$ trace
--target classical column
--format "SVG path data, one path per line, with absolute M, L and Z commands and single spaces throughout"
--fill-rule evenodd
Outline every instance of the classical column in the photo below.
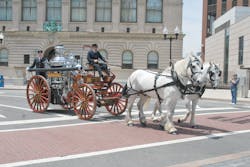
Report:
M 138 9 L 137 14 L 138 32 L 140 33 L 144 33 L 144 27 L 146 11 L 145 8 L 146 10 L 146 0 L 138 0 L 138 2 L 137 6 L 138 4 L 137 11 Z
M 94 24 L 93 26 L 95 19 L 95 1 L 93 0 L 88 0 L 87 3 L 87 21 L 88 25 L 87 27 L 87 31 L 92 32 L 95 30 L 93 28 Z
M 19 0 L 13 0 L 12 7 L 12 11 L 15 11 L 13 12 L 12 13 L 12 20 L 13 24 L 12 29 L 14 31 L 19 31 L 19 24 L 21 20 L 22 13 L 21 12 L 21 1 Z
M 43 31 L 43 25 L 46 20 L 46 11 L 47 13 L 46 8 L 46 1 L 42 0 L 37 0 L 37 29 L 35 30 L 39 31 Z
M 120 0 L 113 0 L 112 5 L 112 22 L 113 26 L 112 31 L 115 32 L 119 32 L 120 15 Z
M 68 27 L 70 15 L 70 1 L 66 0 L 63 0 L 62 3 L 62 19 L 61 17 L 62 21 L 61 19 L 62 25 L 62 31 L 68 31 Z

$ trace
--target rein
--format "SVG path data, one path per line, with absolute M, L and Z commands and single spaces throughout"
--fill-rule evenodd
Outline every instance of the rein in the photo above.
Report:
M 183 85 L 174 69 L 174 66 L 172 66 L 171 71 L 171 76 L 168 75 L 164 75 L 160 73 L 155 73 L 150 71 L 146 71 L 152 74 L 155 74 L 154 85 L 152 89 L 144 90 L 145 91 L 141 90 L 139 91 L 132 88 L 132 86 L 131 82 L 130 85 L 131 87 L 125 92 L 129 92 L 129 90 L 132 90 L 136 92 L 134 93 L 129 93 L 131 94 L 126 93 L 127 98 L 128 97 L 133 95 L 144 94 L 151 91 L 155 91 L 158 99 L 160 103 L 164 100 L 159 96 L 158 89 L 164 88 L 170 86 L 174 86 L 174 85 L 178 88 L 182 95 L 193 94 L 197 93 L 197 91 L 194 91 L 193 87 L 192 85 L 188 86 L 189 85 Z M 162 85 L 157 87 L 157 81 L 159 77 L 160 76 L 170 77 L 174 80 L 173 81 Z M 193 75 L 201 72 L 194 72 L 192 68 L 192 61 L 190 60 L 188 65 L 187 68 L 188 69 L 189 67 L 192 73 L 191 78 L 192 78 Z M 200 61 L 197 59 L 193 60 L 196 61 Z M 191 80 L 191 82 L 193 82 L 192 79 Z
M 164 75 L 163 75 L 159 73 L 158 72 L 155 76 L 154 84 L 154 88 L 146 90 L 143 91 L 143 90 L 138 91 L 138 90 L 133 89 L 132 86 L 126 91 L 129 92 L 127 91 L 132 90 L 136 92 L 134 93 L 127 94 L 128 97 L 134 95 L 142 94 L 152 91 L 156 91 L 156 93 L 160 102 L 162 101 L 162 99 L 159 94 L 157 90 L 165 87 L 176 85 L 176 82 L 173 82 L 167 83 L 157 87 L 156 84 L 157 84 L 157 80 L 159 77 L 160 76 L 170 77 L 172 76 Z M 149 73 L 156 74 L 152 72 L 151 72 Z M 130 85 L 132 85 L 131 82 Z

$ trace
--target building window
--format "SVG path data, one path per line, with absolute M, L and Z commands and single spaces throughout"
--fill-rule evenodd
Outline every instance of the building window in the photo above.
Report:
M 96 21 L 99 22 L 111 22 L 112 20 L 112 0 L 96 0 Z
M 62 1 L 60 0 L 47 0 L 47 21 L 61 21 L 62 12 L 61 11 L 62 5 Z
M 22 20 L 25 21 L 35 21 L 37 17 L 37 1 L 35 0 L 23 0 L 22 3 Z
M 241 65 L 243 64 L 244 48 L 244 36 L 240 36 L 242 37 L 239 37 L 239 45 L 238 60 L 238 64 Z
M 216 6 L 217 1 L 215 0 L 208 0 L 208 13 L 207 17 L 208 15 L 207 22 L 207 37 L 211 35 L 212 35 L 213 23 L 215 21 L 216 17 L 216 12 L 217 4 Z
M 161 23 L 162 21 L 162 9 L 163 3 L 162 5 L 162 0 L 147 0 L 146 15 L 146 22 L 151 23 Z
M 108 58 L 108 52 L 104 49 L 100 49 L 99 51 L 102 56 L 107 60 Z
M 249 2 L 248 0 L 243 0 L 243 6 L 248 6 Z
M 12 19 L 12 0 L 0 0 L 0 21 L 11 21 Z
M 8 53 L 7 49 L 1 49 L 0 52 L 0 66 L 8 66 Z
M 24 57 L 24 64 L 30 64 L 30 55 L 29 54 L 25 54 Z
M 227 8 L 227 0 L 222 0 L 221 10 L 221 14 L 222 16 L 225 12 L 226 14 Z
M 124 51 L 122 55 L 122 68 L 125 69 L 132 69 L 133 67 L 133 55 L 131 51 Z
M 86 22 L 87 20 L 87 0 L 71 0 L 71 21 L 82 22 Z
M 237 6 L 237 0 L 232 0 L 232 7 Z
M 229 36 L 230 38 L 229 33 L 229 28 L 226 28 L 225 31 L 225 35 L 224 42 L 225 40 L 224 51 L 224 61 L 223 76 L 223 83 L 225 83 L 225 85 L 228 81 L 228 73 L 229 57 Z
M 158 53 L 154 51 L 153 51 L 149 52 L 149 53 L 147 57 L 147 68 L 152 69 L 158 69 L 158 65 L 159 59 Z
M 137 0 L 121 0 L 121 19 L 120 17 L 121 22 L 137 22 Z

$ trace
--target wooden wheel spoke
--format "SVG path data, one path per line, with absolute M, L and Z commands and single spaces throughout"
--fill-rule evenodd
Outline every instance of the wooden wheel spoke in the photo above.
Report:
M 87 84 L 83 83 L 79 88 L 79 89 L 74 92 L 73 99 L 73 104 L 72 102 L 73 107 L 75 110 L 76 114 L 79 113 L 80 113 L 81 117 L 80 118 L 86 120 L 92 118 L 95 112 L 96 105 L 95 94 L 92 88 Z
M 106 108 L 110 113 L 114 115 L 118 115 L 124 112 L 126 108 L 127 103 L 127 99 L 122 98 L 121 94 L 123 87 L 118 83 L 112 83 L 108 89 L 107 91 L 107 93 L 108 91 L 107 96 L 110 97 L 120 98 L 115 100 L 117 100 L 114 104 L 107 106 L 106 107 Z
M 117 103 L 117 108 L 118 106 L 121 111 L 125 106 L 121 103 Z
M 34 93 L 35 92 L 34 89 L 28 89 L 29 94 L 30 93 Z
M 41 76 L 37 75 L 35 76 L 33 76 L 28 83 L 27 86 L 26 94 L 28 102 L 31 108 L 34 112 L 44 112 L 47 108 L 50 102 L 50 88 L 45 78 Z
M 46 103 L 48 103 L 48 99 L 44 97 L 41 97 L 41 102 Z

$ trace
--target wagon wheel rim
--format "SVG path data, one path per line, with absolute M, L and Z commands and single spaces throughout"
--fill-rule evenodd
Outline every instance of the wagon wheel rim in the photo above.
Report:
M 113 104 L 105 106 L 107 110 L 108 111 L 113 115 L 117 116 L 121 114 L 126 110 L 127 104 L 127 98 L 123 97 L 122 94 L 123 86 L 121 84 L 117 83 L 112 83 L 107 90 L 107 96 L 110 97 L 117 97 L 117 98 Z
M 87 120 L 91 119 L 94 115 L 96 110 L 96 97 L 94 91 L 91 87 L 86 84 L 82 84 L 76 91 L 75 89 L 73 100 L 73 104 L 75 113 L 79 116 L 80 119 Z
M 49 105 L 50 101 L 50 96 L 51 98 L 50 92 L 50 88 L 46 80 L 43 76 L 38 75 L 31 77 L 27 85 L 26 94 L 27 100 L 30 107 L 34 112 L 41 112 L 39 113 L 46 111 Z

